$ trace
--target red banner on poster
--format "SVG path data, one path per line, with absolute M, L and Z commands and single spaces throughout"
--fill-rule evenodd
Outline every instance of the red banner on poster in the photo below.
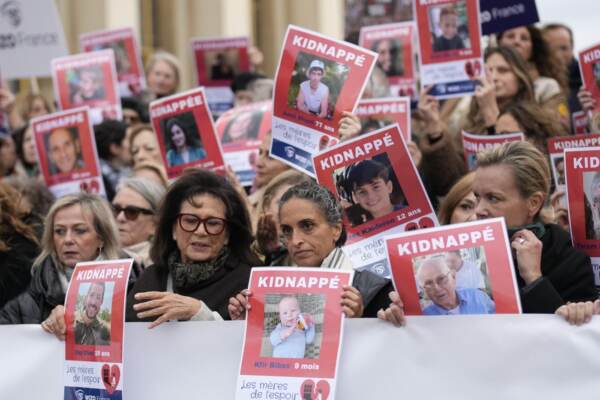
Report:
M 370 26 L 360 28 L 359 45 L 375 52 L 378 54 L 377 64 L 386 75 L 390 84 L 390 89 L 393 96 L 406 96 L 414 98 L 418 95 L 417 90 L 417 78 L 415 68 L 415 60 L 414 56 L 415 52 L 413 47 L 414 25 L 413 21 L 412 22 L 400 23 Z
M 31 122 L 40 169 L 45 183 L 56 197 L 83 191 L 105 195 L 105 193 L 93 131 L 87 106 L 33 118 Z
M 118 91 L 114 52 L 110 50 L 102 50 L 53 59 L 52 64 L 52 75 L 56 99 L 60 109 L 65 110 L 83 106 L 89 106 L 91 119 L 94 124 L 100 123 L 104 119 L 122 119 L 121 105 Z
M 397 124 L 339 144 L 316 155 L 313 160 L 318 183 L 332 191 L 342 204 L 344 222 L 348 236 L 344 250 L 351 260 L 354 267 L 360 269 L 367 269 L 382 276 L 389 276 L 389 268 L 386 264 L 382 238 L 384 234 L 437 226 L 437 219 Z
M 507 230 L 503 217 L 467 223 L 451 225 L 389 236 L 385 239 L 388 259 L 392 269 L 394 285 L 402 298 L 406 315 L 504 314 L 520 313 L 521 309 L 515 273 L 507 234 Z
M 407 142 L 411 140 L 411 127 L 410 112 L 411 114 L 410 99 L 407 97 L 396 97 L 398 98 L 373 99 L 361 100 L 356 108 L 355 113 L 361 120 L 362 129 L 362 133 L 368 133 L 381 128 L 392 125 L 396 123 L 398 124 L 403 135 L 404 140 Z
M 65 317 L 66 333 L 65 348 L 64 399 L 97 398 L 122 399 L 123 387 L 124 312 L 127 286 L 133 260 L 98 261 L 78 263 L 70 280 L 65 299 Z
M 289 268 L 269 267 L 252 269 L 249 288 L 253 292 L 249 300 L 251 308 L 248 312 L 241 364 L 236 394 L 236 399 L 275 398 L 288 398 L 333 399 L 342 337 L 344 316 L 340 302 L 343 286 L 352 283 L 352 271 L 328 270 L 309 268 Z
M 313 176 L 311 158 L 313 154 L 337 142 L 337 130 L 343 111 L 353 111 L 362 93 L 376 61 L 376 54 L 368 50 L 342 41 L 329 38 L 317 33 L 293 26 L 289 26 L 285 37 L 275 81 L 271 156 Z
M 600 134 L 588 134 L 584 135 L 580 135 L 548 138 L 547 144 L 551 165 L 552 172 L 556 187 L 564 187 L 565 183 L 565 175 L 564 152 L 566 149 L 592 147 L 600 147 Z
M 476 167 L 477 155 L 478 152 L 490 149 L 497 147 L 506 142 L 520 141 L 524 140 L 524 134 L 520 132 L 516 133 L 492 135 L 476 135 L 463 131 L 462 134 L 463 147 L 465 160 L 469 169 L 472 170 Z
M 272 123 L 272 101 L 266 101 L 235 108 L 221 115 L 216 122 L 216 127 L 224 154 L 225 161 L 235 172 L 242 185 L 247 186 L 252 184 L 255 174 L 255 167 L 258 156 L 259 147 L 271 129 Z
M 186 168 L 193 167 L 218 171 L 224 171 L 224 162 L 221 148 L 207 103 L 203 88 L 197 88 L 153 101 L 150 105 L 150 115 L 154 131 L 155 131 L 169 179 L 173 179 L 179 176 Z
M 478 78 L 484 73 L 484 68 L 482 56 L 479 0 L 414 0 L 420 56 L 420 70 L 421 85 L 427 87 L 433 85 L 428 94 L 441 98 L 460 97 L 474 93 Z
M 87 33 L 80 35 L 80 47 L 83 52 L 89 52 L 110 49 L 114 50 L 116 69 L 119 85 L 119 91 L 122 96 L 128 96 L 139 94 L 146 86 L 144 68 L 143 68 L 139 46 L 132 28 L 123 28 L 119 29 L 109 30 Z

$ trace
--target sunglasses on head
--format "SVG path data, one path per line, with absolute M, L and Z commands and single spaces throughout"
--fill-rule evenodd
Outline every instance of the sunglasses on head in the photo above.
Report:
M 113 203 L 112 207 L 115 218 L 122 212 L 124 212 L 125 218 L 130 221 L 134 221 L 138 218 L 140 214 L 150 215 L 154 215 L 154 212 L 151 210 L 134 206 L 127 206 L 123 207 Z

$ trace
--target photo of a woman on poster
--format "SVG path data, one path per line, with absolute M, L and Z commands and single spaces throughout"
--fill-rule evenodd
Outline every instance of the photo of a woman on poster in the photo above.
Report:
M 194 119 L 192 111 L 168 119 L 162 123 L 167 151 L 166 156 L 167 162 L 170 167 L 181 165 L 206 158 L 207 154 L 202 145 Z
M 258 136 L 260 125 L 262 120 L 263 112 L 259 111 L 255 111 L 251 112 L 244 112 L 239 114 L 228 122 L 224 130 L 223 136 L 220 143 L 224 144 L 249 140 L 256 140 Z
M 377 65 L 384 71 L 387 77 L 401 76 L 404 75 L 403 47 L 401 42 L 396 39 L 381 39 L 373 43 L 371 50 L 375 51 L 378 55 Z

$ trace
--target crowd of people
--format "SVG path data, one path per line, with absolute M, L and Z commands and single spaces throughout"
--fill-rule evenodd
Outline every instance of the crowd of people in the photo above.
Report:
M 54 111 L 50 102 L 39 94 L 12 94 L 4 84 L 0 88 L 0 110 L 8 115 L 11 133 L 0 136 L 0 260 L 0 324 L 41 324 L 43 329 L 64 339 L 65 293 L 77 262 L 134 258 L 134 269 L 130 279 L 126 307 L 126 321 L 151 321 L 150 329 L 167 321 L 243 319 L 249 306 L 247 290 L 251 267 L 270 265 L 352 270 L 354 266 L 342 250 L 347 236 L 341 203 L 333 194 L 306 175 L 269 156 L 271 136 L 267 135 L 260 147 L 253 187 L 241 187 L 231 169 L 225 177 L 206 170 L 190 169 L 174 182 L 168 182 L 156 135 L 148 122 L 148 102 L 180 91 L 180 62 L 171 54 L 158 50 L 148 61 L 146 75 L 148 90 L 140 96 L 122 98 L 123 121 L 106 120 L 94 128 L 107 198 L 83 192 L 54 199 L 40 176 L 29 119 Z M 572 134 L 570 114 L 580 110 L 591 111 L 596 103 L 581 82 L 573 52 L 573 34 L 567 26 L 552 23 L 542 29 L 532 26 L 515 28 L 498 34 L 485 51 L 485 71 L 473 96 L 441 101 L 429 94 L 429 87 L 422 88 L 416 108 L 411 111 L 412 139 L 408 147 L 441 224 L 452 224 L 495 217 L 505 217 L 523 313 L 557 313 L 573 324 L 582 324 L 600 312 L 600 302 L 589 257 L 573 247 L 557 202 L 550 201 L 559 194 L 551 179 L 546 143 L 549 137 Z M 356 272 L 352 284 L 343 288 L 340 301 L 347 318 L 378 317 L 399 326 L 406 324 L 402 301 L 390 280 L 367 271 Z M 466 290 L 457 288 L 461 263 L 450 256 L 445 260 L 430 261 L 419 272 L 417 280 L 433 303 L 424 314 L 451 314 L 466 296 L 476 296 L 484 309 L 494 306 L 479 289 Z M 526 141 L 509 143 L 478 154 L 477 168 L 469 173 L 463 157 L 460 130 L 483 134 L 523 132 Z M 255 70 L 234 76 L 232 86 L 237 106 L 268 99 L 273 82 Z M 174 148 L 168 158 L 172 165 L 201 157 L 177 121 L 169 121 L 167 131 Z M 391 185 L 385 170 L 360 180 L 349 190 L 356 199 L 369 191 L 383 190 L 386 194 L 385 212 L 404 206 L 390 202 Z M 322 115 L 324 103 L 311 98 L 308 92 L 325 68 L 316 61 L 308 69 L 307 91 L 298 93 L 299 108 Z M 62 146 L 76 148 L 67 131 L 59 131 L 50 155 L 59 170 L 63 164 L 78 162 L 57 143 L 61 132 Z M 345 111 L 336 132 L 343 141 L 365 133 L 357 116 Z M 390 95 L 384 72 L 376 67 L 364 96 Z M 89 343 L 96 314 L 81 315 L 80 340 Z M 90 305 L 103 296 L 103 289 L 96 286 L 88 293 Z M 447 41 L 438 46 L 459 46 Z M 455 16 L 446 15 L 449 25 Z M 372 219 L 378 210 L 369 210 Z

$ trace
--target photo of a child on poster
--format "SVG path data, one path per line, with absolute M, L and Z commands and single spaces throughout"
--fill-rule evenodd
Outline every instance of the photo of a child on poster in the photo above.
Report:
M 108 49 L 114 51 L 116 69 L 118 80 L 119 92 L 121 96 L 128 96 L 139 94 L 146 86 L 145 77 L 139 47 L 132 28 L 117 29 L 86 33 L 82 34 L 79 39 L 82 52 L 90 52 Z
M 250 71 L 250 64 L 248 55 L 249 37 L 239 36 L 241 37 L 209 38 L 193 38 L 191 42 L 196 78 L 198 86 L 204 86 L 208 103 L 213 114 L 220 115 L 233 107 L 234 95 L 230 87 L 232 81 L 238 74 Z
M 221 141 L 225 161 L 234 171 L 243 186 L 251 186 L 256 174 L 256 163 L 258 159 L 259 147 L 271 128 L 272 122 L 272 101 L 267 101 L 234 108 L 223 114 L 216 122 L 216 129 Z
M 564 150 L 567 149 L 591 147 L 600 146 L 600 134 L 584 134 L 580 135 L 576 135 L 559 137 L 554 137 L 548 138 L 547 145 L 548 153 L 551 163 L 552 174 L 556 187 L 564 191 L 565 181 L 565 173 Z
M 313 154 L 337 142 L 336 134 L 343 111 L 353 111 L 376 61 L 376 53 L 345 42 L 325 37 L 321 34 L 290 25 L 285 37 L 279 66 L 276 74 L 274 92 L 271 156 L 284 162 L 310 175 L 314 175 L 311 160 Z
M 437 219 L 409 153 L 397 124 L 395 124 L 334 146 L 319 153 L 313 159 L 318 183 L 326 187 L 340 199 L 344 212 L 344 222 L 348 237 L 343 249 L 356 269 L 367 269 L 377 274 L 387 277 L 391 273 L 385 259 L 383 236 L 395 232 L 437 226 Z
M 573 246 L 587 254 L 591 259 L 596 286 L 600 292 L 600 149 L 596 147 L 571 148 L 564 150 L 564 158 L 566 173 L 566 185 L 569 221 L 570 230 Z
M 407 96 L 413 98 L 417 95 L 415 64 L 413 44 L 414 28 L 414 23 L 410 22 L 380 25 L 363 27 L 360 32 L 359 43 L 360 46 L 370 49 L 378 54 L 377 65 L 385 74 L 388 79 L 392 96 Z
M 198 88 L 153 101 L 150 105 L 150 113 L 152 125 L 157 137 L 164 163 L 169 179 L 173 179 L 179 176 L 186 168 L 195 167 L 217 171 L 224 171 L 224 162 L 221 148 L 211 114 L 207 104 L 203 88 Z
M 89 115 L 89 108 L 84 107 L 33 118 L 31 122 L 39 165 L 45 183 L 53 194 L 57 197 L 82 191 L 100 194 L 105 194 L 96 147 Z
M 235 399 L 267 398 L 267 394 L 281 398 L 297 398 L 304 393 L 313 399 L 312 395 L 320 393 L 322 399 L 335 399 L 336 375 L 343 331 L 343 313 L 340 301 L 343 286 L 352 283 L 352 271 L 323 270 L 311 268 L 267 267 L 252 269 L 249 287 L 253 295 L 248 299 L 252 308 L 248 310 L 240 371 Z
M 432 2 L 424 2 L 415 0 L 415 7 L 420 57 L 420 67 L 421 85 L 425 87 L 433 86 L 428 93 L 441 99 L 456 97 L 472 94 L 484 69 L 481 46 L 481 28 L 479 18 L 479 0 L 443 0 Z
M 507 134 L 489 135 L 478 135 L 463 131 L 462 132 L 462 137 L 464 156 L 469 170 L 472 170 L 476 168 L 477 160 L 477 153 L 481 151 L 491 149 L 497 147 L 506 142 L 519 141 L 524 141 L 524 134 L 521 132 Z
M 122 119 L 122 112 L 117 83 L 117 76 L 115 64 L 115 56 L 113 50 L 101 50 L 52 59 L 52 77 L 58 105 L 61 110 L 66 110 L 82 106 L 89 106 L 93 124 L 99 123 L 104 119 Z
M 410 109 L 410 98 L 406 97 L 396 97 L 398 98 L 376 99 L 368 99 L 360 101 L 354 113 L 360 118 L 362 127 L 362 135 L 397 123 L 399 126 L 405 140 L 407 143 L 411 138 Z
M 124 260 L 98 261 L 79 263 L 76 266 L 66 292 L 65 313 L 66 334 L 65 350 L 64 398 L 76 400 L 93 396 L 111 399 L 121 399 L 124 385 L 123 361 L 124 311 L 127 284 L 133 260 L 129 259 Z
M 407 315 L 444 315 L 514 313 L 521 313 L 521 308 L 514 268 L 504 219 L 497 218 L 480 221 L 451 225 L 387 236 L 385 240 L 386 251 L 392 271 L 394 285 L 401 297 Z

